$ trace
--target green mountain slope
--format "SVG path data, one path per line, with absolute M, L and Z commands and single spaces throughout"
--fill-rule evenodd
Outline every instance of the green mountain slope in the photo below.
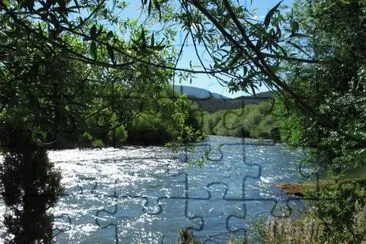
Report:
M 220 110 L 211 114 L 207 112 L 202 112 L 203 124 L 204 129 L 207 134 L 229 136 L 235 136 L 242 137 L 240 136 L 255 138 L 261 138 L 272 139 L 276 141 L 280 141 L 279 128 L 279 122 L 272 113 L 272 103 L 269 101 L 265 101 L 257 104 L 250 104 L 238 109 L 228 110 Z

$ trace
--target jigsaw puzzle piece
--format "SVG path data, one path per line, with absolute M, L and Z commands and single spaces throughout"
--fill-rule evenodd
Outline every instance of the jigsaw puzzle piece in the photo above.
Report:
M 222 117 L 223 121 L 222 120 L 223 125 L 227 131 L 231 132 L 240 131 L 238 132 L 243 131 L 243 128 L 240 122 L 242 120 L 245 118 L 245 112 L 246 114 L 245 107 L 245 103 L 244 99 L 236 99 L 237 105 L 238 108 L 233 110 L 225 110 L 225 112 Z M 249 136 L 242 133 L 242 137 Z
M 204 144 L 194 145 L 192 151 L 186 151 L 185 156 L 185 161 L 191 161 L 196 162 L 200 160 L 204 161 L 202 167 L 197 167 L 197 163 L 193 163 L 193 167 L 188 167 L 183 170 L 189 175 L 190 187 L 189 189 L 190 197 L 201 197 L 207 195 L 207 189 L 204 187 L 212 182 L 221 182 L 229 185 L 229 191 L 228 198 L 243 198 L 243 179 L 248 176 L 255 178 L 259 177 L 260 166 L 252 163 L 247 163 L 245 155 L 246 151 L 242 142 L 242 139 L 238 139 L 237 143 L 233 143 L 227 138 L 216 137 L 207 139 Z M 225 139 L 229 141 L 226 143 Z
M 297 178 L 293 177 L 287 181 L 291 182 L 287 185 L 289 186 L 294 185 L 291 187 L 295 189 L 290 192 L 286 192 L 287 196 L 285 197 L 285 201 L 278 202 L 282 205 L 282 209 L 287 208 L 287 214 L 283 212 L 283 216 L 290 216 L 292 217 L 297 216 L 308 209 L 312 205 L 317 205 L 321 201 L 336 201 L 337 199 L 333 198 L 329 198 L 321 197 L 320 190 L 320 178 L 324 175 L 324 171 L 318 164 L 308 161 L 304 152 L 297 151 L 291 151 L 299 157 L 301 157 L 296 160 L 292 160 L 291 162 L 297 169 Z M 306 192 L 312 192 L 311 195 L 304 195 L 304 188 L 301 184 L 306 184 Z M 287 171 L 284 169 L 280 169 L 284 172 Z M 304 159 L 299 160 L 301 158 L 306 158 Z M 286 153 L 290 153 L 283 150 Z
M 133 195 L 122 195 L 117 193 L 110 197 L 110 198 L 117 202 L 113 205 L 110 205 L 109 208 L 101 209 L 96 212 L 96 224 L 102 229 L 110 228 L 108 230 L 109 236 L 114 236 L 116 240 L 124 239 L 129 240 L 133 240 L 137 243 L 152 243 L 157 240 L 160 240 L 170 244 L 173 238 L 175 242 L 178 238 L 178 234 L 177 230 L 180 228 L 185 228 L 193 223 L 188 221 L 186 225 L 182 225 L 182 219 L 185 219 L 185 209 L 188 190 L 188 178 L 186 174 L 182 173 L 165 178 L 165 185 L 174 186 L 169 189 L 171 191 L 163 193 L 162 189 L 162 185 L 150 185 L 149 187 L 157 189 L 148 189 L 149 194 L 143 196 Z M 145 230 L 139 236 L 136 230 Z M 176 219 L 176 224 L 171 225 L 173 219 Z M 157 229 L 153 227 L 158 226 L 160 227 Z M 173 231 L 177 235 L 172 235 Z M 166 227 L 163 227 L 166 222 Z M 123 230 L 120 228 L 126 228 Z
M 179 239 L 179 235 L 178 231 L 182 229 L 194 230 L 198 230 L 203 228 L 202 218 L 188 215 L 188 204 L 191 199 L 187 198 L 174 197 L 170 198 L 166 197 L 162 197 L 157 200 L 159 211 L 150 214 L 157 216 L 154 222 L 151 226 L 153 231 L 160 233 L 165 237 L 164 243 L 175 243 Z
M 95 241 L 103 241 L 108 240 L 112 243 L 126 243 L 123 241 L 127 240 L 134 243 L 158 243 L 163 239 L 163 235 L 160 233 L 152 231 L 149 227 L 154 219 L 150 213 L 146 213 L 148 208 L 147 206 L 149 201 L 147 197 L 124 197 L 116 199 L 116 203 L 106 208 L 100 209 L 95 212 L 95 224 L 99 227 L 95 235 L 94 234 Z
M 278 144 L 273 145 L 266 145 L 254 146 L 252 145 L 246 146 L 246 164 L 253 164 L 260 168 L 260 174 L 255 177 L 246 177 L 244 184 L 245 186 L 245 198 L 267 198 L 286 199 L 286 195 L 284 193 L 278 186 L 279 183 L 292 182 L 296 182 L 299 180 L 297 176 L 298 169 L 297 166 L 300 159 L 301 161 L 301 156 L 297 150 L 295 154 L 292 150 L 286 150 L 285 146 Z
M 195 219 L 187 217 L 187 196 L 182 197 L 162 197 L 156 200 L 156 207 L 148 197 L 133 197 L 135 198 L 126 197 L 123 201 L 119 200 L 116 204 L 107 208 L 101 209 L 96 212 L 96 223 L 100 228 L 100 233 L 106 233 L 106 228 L 111 241 L 114 237 L 115 243 L 124 243 L 123 240 L 127 240 L 134 243 L 174 243 L 179 239 L 178 230 L 186 228 L 199 228 L 200 224 L 199 219 Z
M 221 182 L 229 186 L 229 189 L 227 197 L 233 199 L 243 198 L 243 179 L 249 176 L 255 178 L 259 177 L 261 169 L 259 165 L 252 163 L 247 163 L 245 146 L 242 142 L 242 139 L 237 138 L 237 143 L 233 143 L 227 138 L 213 138 L 206 142 L 210 144 L 206 147 L 210 150 L 205 154 L 207 162 L 199 172 L 189 172 L 189 169 L 186 170 L 189 175 L 194 175 L 194 178 L 191 180 L 192 184 L 191 190 L 194 191 L 197 186 L 206 185 L 210 184 L 212 182 Z M 226 143 L 225 139 L 229 141 Z
M 203 199 L 195 198 L 190 198 L 188 201 L 188 217 L 190 218 L 201 219 L 202 224 L 200 229 L 194 231 L 194 235 L 205 242 L 209 242 L 213 241 L 222 243 L 228 240 L 231 235 L 243 240 L 245 236 L 245 225 L 246 227 L 244 202 L 241 200 L 226 199 L 227 196 L 228 186 L 220 182 L 214 182 L 207 185 L 208 193 L 208 198 Z
M 259 167 L 259 174 L 256 176 L 246 176 L 243 181 L 244 187 L 243 195 L 245 200 L 246 215 L 249 221 L 254 221 L 257 217 L 262 215 L 267 216 L 271 216 L 275 218 L 291 218 L 305 209 L 304 202 L 300 197 L 288 197 L 281 189 L 276 186 L 278 182 L 292 182 L 297 180 L 296 174 L 297 170 L 297 163 L 301 156 L 289 150 L 285 150 L 283 146 L 279 144 L 275 144 L 273 145 L 262 145 L 258 146 L 250 145 L 246 146 L 246 163 L 251 165 L 251 162 Z M 273 172 L 279 172 L 278 176 Z
M 52 240 L 53 240 L 57 241 L 57 237 L 72 229 L 72 220 L 69 214 L 61 214 L 59 215 L 54 216 L 53 231 L 52 229 L 53 235 Z

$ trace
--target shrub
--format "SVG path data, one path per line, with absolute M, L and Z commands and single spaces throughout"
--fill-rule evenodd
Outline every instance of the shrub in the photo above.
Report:
M 92 147 L 96 148 L 100 148 L 104 147 L 104 144 L 102 140 L 96 139 L 92 141 Z

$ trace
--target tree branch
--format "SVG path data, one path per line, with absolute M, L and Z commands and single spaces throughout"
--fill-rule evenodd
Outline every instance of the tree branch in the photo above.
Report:
M 272 84 L 274 84 L 280 88 L 279 92 L 285 92 L 295 99 L 296 102 L 303 111 L 308 114 L 317 119 L 322 125 L 326 127 L 334 130 L 338 129 L 335 125 L 330 122 L 327 118 L 325 118 L 316 112 L 309 104 L 304 101 L 285 83 L 280 79 L 268 65 L 261 53 L 256 46 L 252 43 L 247 35 L 245 30 L 236 16 L 228 1 L 229 0 L 223 0 L 225 6 L 243 37 L 248 47 L 254 52 L 257 57 L 255 58 L 249 54 L 247 50 L 231 36 L 209 12 L 201 4 L 198 0 L 187 0 L 190 2 L 203 14 L 210 20 L 213 24 L 224 36 L 227 39 L 238 49 L 239 49 L 239 53 L 242 53 L 246 56 L 270 79 Z M 365 140 L 356 136 L 338 130 L 337 132 L 342 135 L 355 141 L 365 144 Z

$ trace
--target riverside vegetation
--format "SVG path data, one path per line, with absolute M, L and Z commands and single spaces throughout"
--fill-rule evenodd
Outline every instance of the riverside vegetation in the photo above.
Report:
M 0 0 L 0 144 L 4 160 L 0 168 L 1 189 L 7 209 L 5 219 L 8 234 L 5 238 L 8 243 L 48 243 L 52 237 L 52 215 L 48 210 L 55 204 L 62 189 L 60 182 L 61 176 L 49 161 L 46 152 L 47 147 L 58 147 L 119 145 L 126 141 L 132 143 L 166 143 L 179 144 L 198 140 L 203 136 L 200 118 L 196 120 L 196 111 L 185 97 L 176 97 L 170 93 L 169 83 L 176 78 L 187 80 L 193 74 L 208 74 L 233 91 L 250 92 L 263 85 L 277 92 L 274 109 L 277 120 L 270 115 L 261 115 L 268 105 L 247 108 L 248 118 L 238 121 L 228 113 L 223 118 L 223 112 L 206 116 L 206 132 L 211 133 L 258 137 L 279 137 L 290 145 L 304 147 L 309 153 L 308 162 L 322 167 L 327 176 L 336 179 L 345 174 L 364 167 L 366 155 L 366 52 L 366 2 L 362 0 L 345 0 L 297 1 L 290 12 L 281 7 L 281 2 L 270 9 L 263 20 L 256 19 L 250 8 L 239 1 L 221 0 L 188 1 L 141 0 L 141 18 L 128 18 L 123 13 L 128 11 L 128 1 L 106 0 L 30 0 L 16 1 Z M 327 184 L 318 194 L 320 198 L 334 197 L 338 201 L 319 201 L 313 204 L 310 212 L 295 220 L 268 220 L 268 228 L 264 229 L 263 242 L 282 242 L 286 240 L 301 240 L 297 235 L 306 235 L 301 242 L 360 243 L 365 240 L 363 215 L 366 202 L 365 179 L 359 178 Z M 203 45 L 210 59 L 209 65 L 199 58 L 201 69 L 179 67 L 178 63 L 188 39 L 194 43 Z M 179 29 L 185 34 L 181 47 L 176 49 L 174 43 Z M 225 123 L 238 123 L 245 128 L 240 132 Z M 305 232 L 294 230 L 301 225 Z M 272 226 L 285 226 L 274 231 Z M 39 196 L 45 197 L 38 203 Z
M 273 113 L 273 101 L 268 101 L 255 104 L 246 105 L 242 108 L 230 110 L 221 110 L 211 114 L 207 113 L 202 114 L 204 121 L 203 126 L 204 130 L 207 134 L 228 136 L 245 137 L 261 139 L 271 139 L 276 141 L 280 141 L 279 127 L 280 123 Z
M 309 105 L 317 111 L 317 117 L 309 110 L 301 109 L 297 100 L 287 96 L 283 98 L 277 96 L 274 112 L 282 141 L 293 147 L 302 147 L 307 150 L 308 156 L 303 163 L 319 167 L 323 172 L 319 191 L 315 190 L 316 182 L 310 180 L 301 184 L 288 184 L 286 188 L 292 188 L 293 193 L 301 193 L 302 196 L 320 200 L 309 202 L 309 210 L 296 218 L 259 218 L 253 223 L 249 233 L 249 242 L 258 243 L 364 243 L 366 239 L 365 215 L 366 211 L 366 144 L 364 140 L 366 129 L 366 102 L 365 98 L 366 80 L 365 54 L 366 20 L 366 1 L 351 0 L 325 1 L 296 1 L 290 15 L 279 15 L 277 21 L 290 17 L 293 21 L 289 28 L 300 28 L 301 36 L 288 46 L 287 52 L 294 47 L 307 57 L 329 61 L 299 66 L 290 62 L 283 62 L 280 68 L 286 71 L 286 83 L 306 100 Z
M 333 61 L 326 64 L 299 66 L 289 64 L 283 65 L 289 72 L 287 79 L 288 84 L 305 96 L 309 97 L 308 102 L 332 124 L 333 129 L 326 129 L 316 120 L 308 118 L 306 114 L 297 109 L 296 102 L 291 100 L 279 101 L 277 113 L 280 121 L 281 135 L 284 141 L 293 146 L 300 146 L 306 148 L 309 152 L 308 162 L 319 166 L 324 169 L 325 174 L 320 182 L 320 192 L 314 192 L 314 182 L 308 182 L 300 186 L 305 197 L 319 199 L 319 201 L 311 201 L 309 211 L 296 219 L 270 219 L 263 225 L 261 241 L 267 243 L 364 243 L 366 239 L 366 224 L 365 220 L 366 206 L 366 144 L 359 139 L 364 138 L 366 129 L 366 114 L 365 91 L 366 87 L 365 44 L 364 39 L 366 35 L 366 1 L 296 1 L 293 10 L 293 14 L 297 20 L 302 23 L 302 33 L 310 37 L 304 42 L 298 41 L 296 44 L 301 46 L 303 51 L 316 57 Z M 349 132 L 356 137 L 351 140 L 345 136 Z M 343 133 L 336 133 L 339 129 Z M 335 199 L 330 201 L 321 199 Z

